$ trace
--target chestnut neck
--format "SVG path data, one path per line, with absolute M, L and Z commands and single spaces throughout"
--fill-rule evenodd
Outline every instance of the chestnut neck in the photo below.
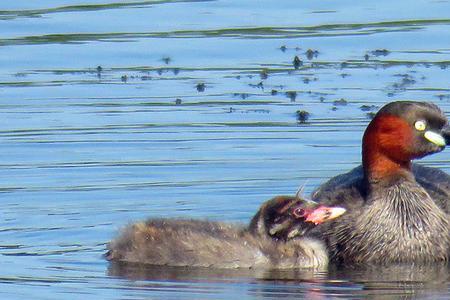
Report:
M 383 114 L 375 117 L 369 125 L 364 133 L 362 151 L 362 155 L 364 174 L 364 180 L 369 186 L 381 182 L 390 182 L 395 181 L 401 178 L 409 179 L 413 178 L 411 158 L 408 154 L 407 148 L 412 138 L 410 132 L 409 125 L 399 117 L 388 114 Z

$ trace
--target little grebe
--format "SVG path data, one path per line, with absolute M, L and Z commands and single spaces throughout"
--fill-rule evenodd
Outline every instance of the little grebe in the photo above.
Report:
M 346 212 L 344 208 L 323 206 L 311 201 L 301 199 L 296 196 L 278 196 L 264 203 L 254 217 L 248 227 L 220 222 L 196 220 L 162 219 L 151 219 L 128 226 L 121 234 L 108 245 L 107 259 L 113 261 L 140 263 L 155 265 L 201 267 L 230 268 L 300 268 L 323 267 L 328 264 L 328 253 L 323 243 L 319 240 L 305 236 L 307 232 L 316 225 L 335 218 Z
M 342 217 L 321 228 L 330 251 L 332 260 L 345 262 L 370 263 L 418 262 L 446 261 L 449 257 L 450 242 L 448 212 L 450 197 L 450 176 L 437 169 L 412 164 L 411 160 L 423 157 L 443 150 L 450 139 L 450 130 L 447 119 L 436 105 L 429 103 L 406 101 L 388 103 L 376 114 L 364 133 L 362 145 L 362 165 L 347 173 L 334 177 L 315 191 L 312 197 L 317 202 L 328 205 L 340 205 L 349 211 Z

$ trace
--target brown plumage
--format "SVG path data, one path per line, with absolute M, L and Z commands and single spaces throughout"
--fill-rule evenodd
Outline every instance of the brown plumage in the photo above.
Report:
M 272 199 L 262 205 L 248 227 L 241 225 L 198 220 L 162 219 L 150 219 L 145 222 L 139 222 L 126 227 L 117 238 L 108 245 L 109 252 L 105 255 L 108 260 L 156 265 L 175 266 L 230 268 L 306 268 L 327 266 L 328 260 L 328 254 L 322 242 L 303 236 L 306 232 L 317 224 L 336 217 L 343 213 L 343 209 L 320 206 L 313 202 L 290 196 L 280 196 Z
M 439 170 L 411 164 L 411 160 L 441 151 L 449 141 L 449 128 L 447 119 L 437 106 L 429 103 L 405 101 L 387 104 L 377 114 L 365 131 L 363 139 L 363 166 L 354 169 L 348 173 L 336 176 L 313 192 L 313 200 L 329 205 L 337 205 L 345 207 L 348 211 L 346 215 L 321 228 L 334 260 L 345 262 L 370 263 L 423 262 L 445 261 L 449 259 L 450 242 L 448 212 L 450 197 L 450 176 Z

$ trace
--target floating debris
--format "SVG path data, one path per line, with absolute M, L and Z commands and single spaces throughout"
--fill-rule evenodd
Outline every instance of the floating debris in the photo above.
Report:
M 310 113 L 308 111 L 302 110 L 297 110 L 296 113 L 298 123 L 306 123 L 310 116 Z
M 344 106 L 348 104 L 348 101 L 343 98 L 342 98 L 338 100 L 335 100 L 333 103 L 334 106 Z
M 303 65 L 303 63 L 298 56 L 295 56 L 292 63 L 293 63 L 294 68 L 297 69 L 301 66 Z
M 391 97 L 397 93 L 400 92 L 404 91 L 408 88 L 416 83 L 416 79 L 410 75 L 408 74 L 397 74 L 393 76 L 399 77 L 402 79 L 401 80 L 392 84 L 391 85 L 387 87 L 388 93 L 388 97 Z
M 262 81 L 257 84 L 249 84 L 249 86 L 255 88 L 259 88 L 263 90 L 264 88 L 263 82 Z
M 266 109 L 248 109 L 250 110 L 246 110 L 245 113 L 270 113 L 270 110 Z
M 263 80 L 267 79 L 268 77 L 268 70 L 266 69 L 262 69 L 264 70 L 261 70 L 260 74 L 260 78 Z
M 200 92 L 204 92 L 206 87 L 207 86 L 203 83 L 198 83 L 196 86 L 197 91 Z
M 376 113 L 374 112 L 368 112 L 367 114 L 366 112 L 366 117 L 370 119 L 373 119 L 375 117 Z
M 101 78 L 101 73 L 103 70 L 101 66 L 97 66 L 96 70 L 97 72 L 97 77 L 100 78 Z
M 244 100 L 248 98 L 249 97 L 251 96 L 247 93 L 234 93 L 233 96 L 235 97 L 239 97 Z
M 319 54 L 320 53 L 316 50 L 308 49 L 305 53 L 308 60 L 312 60 L 313 58 L 317 58 Z
M 386 49 L 379 49 L 371 51 L 371 55 L 372 53 L 373 55 L 378 57 L 379 56 L 386 56 L 390 54 L 390 51 Z
M 443 100 L 445 99 L 449 100 L 450 98 L 450 94 L 439 94 L 435 96 L 439 98 L 439 100 Z
M 360 109 L 363 111 L 370 111 L 377 110 L 378 107 L 374 105 L 364 105 L 360 106 Z
M 446 62 L 439 62 L 438 64 L 442 70 L 447 69 L 448 65 L 448 63 Z
M 291 102 L 295 102 L 297 96 L 297 92 L 295 91 L 288 91 L 287 90 L 286 95 L 291 101 Z

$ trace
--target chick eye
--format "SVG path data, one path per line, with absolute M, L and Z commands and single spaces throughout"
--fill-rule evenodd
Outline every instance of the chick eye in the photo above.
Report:
M 294 215 L 298 218 L 304 217 L 306 215 L 306 211 L 305 210 L 301 208 L 298 208 L 294 210 Z
M 420 121 L 416 121 L 414 125 L 415 127 L 418 131 L 424 131 L 426 128 L 426 122 L 422 120 L 418 120 Z

